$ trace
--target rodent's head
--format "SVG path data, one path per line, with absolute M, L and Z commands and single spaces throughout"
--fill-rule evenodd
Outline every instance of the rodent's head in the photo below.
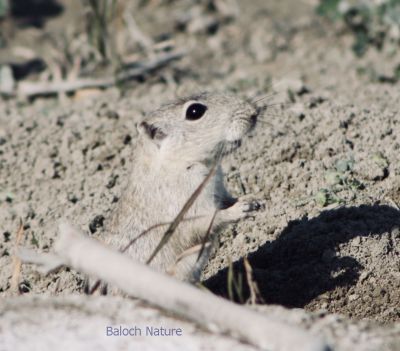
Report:
M 235 144 L 255 125 L 258 113 L 257 108 L 252 104 L 232 95 L 205 93 L 199 95 L 181 99 L 173 103 L 167 104 L 147 115 L 138 127 L 139 132 L 145 146 L 160 156 L 158 160 L 178 159 L 189 165 L 194 162 L 203 162 L 212 160 L 222 145 Z

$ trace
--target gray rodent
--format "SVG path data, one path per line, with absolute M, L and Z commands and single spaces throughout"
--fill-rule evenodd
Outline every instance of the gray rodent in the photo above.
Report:
M 233 95 L 210 93 L 204 93 L 167 104 L 148 114 L 138 126 L 139 136 L 136 144 L 133 148 L 133 165 L 127 185 L 106 231 L 106 243 L 121 249 L 146 229 L 158 223 L 172 222 L 189 198 L 209 173 L 222 146 L 226 149 L 238 143 L 247 132 L 255 126 L 259 111 L 255 105 Z M 244 218 L 261 207 L 257 201 L 233 198 L 225 188 L 221 166 L 218 163 L 216 173 L 208 182 L 184 218 L 195 218 L 181 222 L 170 240 L 155 257 L 150 265 L 158 270 L 171 273 L 179 279 L 188 280 L 195 280 L 199 278 L 200 272 L 207 260 L 203 260 L 202 266 L 194 268 L 198 252 L 188 256 L 176 263 L 179 256 L 184 252 L 201 243 L 216 209 L 218 210 L 213 226 L 213 233 L 217 233 L 225 224 Z M 136 241 L 127 251 L 133 259 L 145 262 L 160 241 L 167 227 L 165 226 L 151 231 Z

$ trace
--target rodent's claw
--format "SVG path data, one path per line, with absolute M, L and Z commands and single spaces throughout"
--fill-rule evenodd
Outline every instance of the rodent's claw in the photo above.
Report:
M 224 210 L 220 211 L 220 220 L 223 222 L 235 221 L 246 218 L 254 217 L 254 211 L 259 211 L 265 208 L 265 202 L 263 201 L 246 198 L 239 198 L 237 202 L 232 206 Z
M 244 212 L 252 212 L 262 210 L 266 209 L 265 208 L 265 203 L 262 202 L 257 200 L 253 200 L 249 201 L 246 201 L 245 203 L 247 207 L 247 209 L 244 209 Z

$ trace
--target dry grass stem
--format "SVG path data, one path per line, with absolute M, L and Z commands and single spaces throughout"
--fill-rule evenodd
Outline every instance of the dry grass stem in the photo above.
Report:
M 13 271 L 10 283 L 10 287 L 11 293 L 15 294 L 19 294 L 20 293 L 19 288 L 19 284 L 21 272 L 21 264 L 22 266 L 21 259 L 15 254 L 14 254 L 12 262 Z M 24 232 L 22 219 L 20 219 L 20 222 L 18 230 L 16 235 L 14 247 L 15 251 L 15 253 L 17 252 L 22 239 L 23 235 Z
M 246 274 L 246 277 L 250 292 L 249 303 L 251 304 L 264 303 L 262 296 L 258 287 L 257 283 L 254 278 L 252 268 L 249 262 L 247 257 L 245 257 L 243 261 Z

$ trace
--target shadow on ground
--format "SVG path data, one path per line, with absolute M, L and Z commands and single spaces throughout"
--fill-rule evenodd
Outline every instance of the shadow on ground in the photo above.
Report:
M 305 218 L 290 222 L 275 241 L 266 243 L 248 257 L 263 299 L 265 303 L 279 304 L 289 307 L 303 307 L 319 295 L 339 287 L 350 287 L 356 283 L 363 267 L 355 257 L 336 257 L 335 252 L 339 245 L 348 243 L 352 239 L 356 237 L 378 236 L 400 226 L 400 211 L 388 206 L 380 205 L 365 205 L 358 207 L 350 207 L 324 211 L 318 216 L 311 219 Z M 205 282 L 206 286 L 216 294 L 228 297 L 227 280 L 228 271 L 227 268 Z M 234 276 L 244 275 L 243 259 L 233 265 Z M 244 297 L 248 297 L 248 287 L 244 285 Z

